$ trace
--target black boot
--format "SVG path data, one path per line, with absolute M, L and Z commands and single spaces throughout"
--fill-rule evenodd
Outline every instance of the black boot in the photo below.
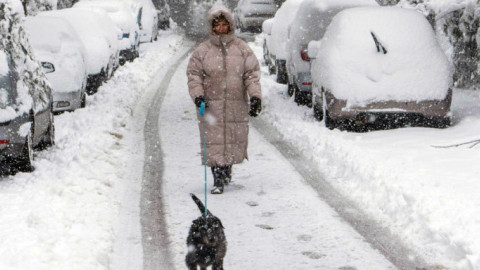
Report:
M 214 186 L 212 190 L 211 189 L 211 194 L 221 194 L 223 193 L 224 185 L 224 179 L 222 171 L 222 167 L 213 167 L 211 168 L 214 178 Z
M 225 174 L 224 183 L 225 185 L 229 185 L 232 180 L 232 165 L 230 165 L 225 167 Z

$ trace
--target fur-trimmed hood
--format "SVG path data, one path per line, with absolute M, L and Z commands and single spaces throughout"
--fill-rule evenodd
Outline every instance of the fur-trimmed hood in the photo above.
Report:
M 226 7 L 222 6 L 214 6 L 209 10 L 207 18 L 207 26 L 209 30 L 210 39 L 211 39 L 214 44 L 216 44 L 219 40 L 218 35 L 215 34 L 213 30 L 213 20 L 223 14 L 225 18 L 226 18 L 230 25 L 230 30 L 227 35 L 223 35 L 222 41 L 226 43 L 230 42 L 233 38 L 235 34 L 235 31 L 236 25 L 232 14 Z

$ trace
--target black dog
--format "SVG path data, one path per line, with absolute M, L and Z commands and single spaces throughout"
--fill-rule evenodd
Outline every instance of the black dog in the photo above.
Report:
M 190 194 L 192 198 L 197 205 L 203 215 L 192 222 L 187 240 L 188 252 L 186 256 L 186 263 L 189 270 L 196 270 L 198 265 L 201 270 L 206 270 L 208 266 L 212 265 L 212 270 L 223 270 L 223 260 L 226 254 L 227 247 L 227 243 L 222 224 L 219 218 L 213 216 L 207 209 L 207 214 L 205 217 L 205 207 L 201 201 L 193 194 Z

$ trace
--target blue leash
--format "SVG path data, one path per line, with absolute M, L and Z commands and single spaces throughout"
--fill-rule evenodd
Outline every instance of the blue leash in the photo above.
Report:
M 204 156 L 205 168 L 204 172 L 205 178 L 204 182 L 205 206 L 205 216 L 207 216 L 207 211 L 208 213 L 207 206 L 207 155 L 206 140 L 205 121 L 203 125 L 204 146 Z M 201 105 L 199 114 L 202 116 L 206 115 L 205 114 L 205 106 L 206 106 L 205 102 L 202 102 Z

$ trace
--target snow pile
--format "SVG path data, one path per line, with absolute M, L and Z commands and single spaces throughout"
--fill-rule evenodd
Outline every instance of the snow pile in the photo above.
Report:
M 101 87 L 95 96 L 88 97 L 86 108 L 55 116 L 56 132 L 56 145 L 47 151 L 37 154 L 34 164 L 36 170 L 32 173 L 22 173 L 0 179 L 0 238 L 3 242 L 0 246 L 0 269 L 34 269 L 38 270 L 71 269 L 119 269 L 110 267 L 115 239 L 121 236 L 115 235 L 114 228 L 119 222 L 118 217 L 123 208 L 138 209 L 138 201 L 124 201 L 124 194 L 141 185 L 141 170 L 137 170 L 137 163 L 141 163 L 143 158 L 136 148 L 140 134 L 133 132 L 135 116 L 133 113 L 136 103 L 150 83 L 178 48 L 182 46 L 182 38 L 176 35 L 165 36 L 162 43 L 156 43 L 151 46 L 158 46 L 158 50 L 142 53 L 141 57 L 133 62 L 119 68 L 114 77 Z M 131 216 L 132 220 L 139 222 L 139 217 Z M 141 254 L 134 253 L 136 257 L 141 261 Z M 140 239 L 138 231 L 136 241 Z
M 390 100 L 403 101 L 441 100 L 445 98 L 448 89 L 452 84 L 452 69 L 446 57 L 438 44 L 434 33 L 428 21 L 418 12 L 392 7 L 379 7 L 375 8 L 356 8 L 342 11 L 334 18 L 320 43 L 319 51 L 317 57 L 312 66 L 312 76 L 317 84 L 323 86 L 334 94 L 337 98 L 346 100 L 353 105 L 363 105 L 367 103 Z M 386 50 L 386 53 L 377 51 L 375 37 Z

